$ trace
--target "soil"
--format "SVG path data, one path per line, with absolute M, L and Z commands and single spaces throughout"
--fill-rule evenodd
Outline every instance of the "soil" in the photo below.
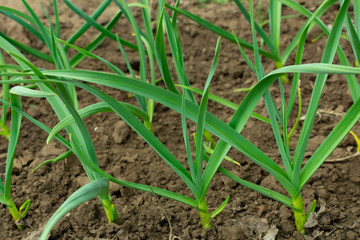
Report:
M 277 239 L 305 239 L 296 230 L 291 210 L 277 202 L 246 188 L 218 173 L 214 178 L 207 196 L 207 201 L 212 211 L 230 194 L 230 201 L 223 211 L 213 220 L 213 229 L 206 231 L 202 229 L 198 213 L 192 208 L 168 199 L 111 184 L 110 193 L 119 214 L 119 225 L 108 224 L 101 205 L 96 198 L 78 207 L 62 218 L 53 230 L 49 239 L 171 239 L 234 239 L 266 239 L 265 234 L 275 233 Z M 37 239 L 37 234 L 55 211 L 71 194 L 89 181 L 76 157 L 72 156 L 62 161 L 44 166 L 32 174 L 32 169 L 43 161 L 57 156 L 66 150 L 56 140 L 46 145 L 47 134 L 24 118 L 14 166 L 12 182 L 12 197 L 18 206 L 28 199 L 32 200 L 31 208 L 25 220 L 28 227 L 20 231 L 16 227 L 5 205 L 0 205 L 0 239 Z M 136 133 L 127 127 L 118 116 L 112 113 L 90 116 L 85 121 L 95 145 L 100 167 L 115 177 L 130 181 L 163 188 L 190 196 L 190 192 L 176 175 Z M 314 175 L 303 190 L 303 196 L 307 211 L 315 198 L 319 201 L 316 209 L 318 222 L 308 229 L 306 239 L 360 239 L 360 162 L 357 156 L 344 161 L 325 162 Z M 192 86 L 203 88 L 211 63 L 217 39 L 216 35 L 184 17 L 179 15 L 179 28 L 187 73 Z M 223 39 L 218 67 L 210 88 L 210 92 L 239 104 L 245 93 L 234 93 L 233 89 L 249 87 L 256 83 L 256 77 L 241 56 L 235 44 Z M 329 112 L 345 113 L 353 103 L 345 78 L 336 74 L 328 77 L 319 108 L 319 114 L 306 153 L 306 161 L 341 118 Z M 249 25 L 234 4 L 201 4 L 195 1 L 183 1 L 181 7 L 188 10 L 229 31 L 233 30 L 241 37 L 249 41 L 251 37 Z M 181 131 L 181 115 L 156 103 L 153 124 L 155 134 L 178 159 L 185 162 L 185 151 Z M 225 161 L 222 165 L 244 179 L 286 194 L 279 183 L 267 173 L 233 148 L 228 155 L 240 163 L 242 168 Z M 242 134 L 277 162 L 281 161 L 270 126 L 250 118 Z M 56 124 L 57 120 L 47 102 L 42 99 L 23 98 L 24 109 L 32 116 L 51 127 Z M 43 51 L 48 51 L 28 32 L 1 14 L 1 31 L 17 40 Z M 84 22 L 62 2 L 59 3 L 62 38 L 67 39 Z M 316 26 L 308 36 L 303 62 L 319 62 L 326 42 L 326 36 L 312 44 L 311 39 L 322 33 Z M 94 52 L 126 71 L 126 64 L 113 41 L 107 40 Z M 283 20 L 281 44 L 286 47 L 306 19 L 298 17 Z M 331 156 L 330 160 L 346 157 L 356 153 L 356 142 L 350 134 L 341 143 Z M 311 95 L 315 75 L 303 75 L 301 85 L 304 114 Z M 208 110 L 227 123 L 234 112 L 210 101 Z M 126 39 L 133 40 L 128 22 L 123 17 L 114 31 Z M 105 65 L 92 59 L 86 59 L 77 67 L 108 72 Z M 4 178 L 7 143 L 6 139 L 0 138 L 0 175 Z M 136 104 L 135 100 L 126 93 L 111 89 L 101 88 L 116 99 Z M 99 1 L 73 0 L 75 4 L 88 13 L 92 13 Z M 84 91 L 78 90 L 81 108 L 97 101 Z M 99 33 L 91 28 L 76 44 L 83 47 Z M 323 18 L 327 25 L 332 23 L 338 9 L 337 5 L 329 9 Z M 114 6 L 101 16 L 98 22 L 105 24 L 118 9 Z M 30 60 L 38 67 L 53 69 L 52 65 L 30 56 Z M 127 49 L 132 66 L 137 70 L 139 63 L 136 53 Z M 20 1 L 6 1 L 1 4 L 25 11 Z M 28 1 L 42 19 L 46 21 L 37 0 Z M 274 64 L 269 60 L 262 58 L 266 73 L 274 70 Z M 281 99 L 275 83 L 270 92 L 277 103 Z M 318 6 L 315 1 L 301 1 L 308 9 L 313 10 Z M 300 128 L 297 128 L 291 142 L 292 150 L 296 146 Z M 351 47 L 343 39 L 340 44 L 351 57 Z M 265 105 L 261 101 L 255 111 L 265 115 Z M 50 0 L 43 5 L 52 14 Z M 284 6 L 283 15 L 292 14 L 290 10 Z M 353 131 L 360 134 L 360 126 L 356 125 Z M 195 124 L 189 124 L 190 131 L 195 132 Z M 289 59 L 288 64 L 294 63 L 294 53 Z M 141 18 L 140 12 L 134 12 L 137 19 Z M 286 93 L 291 88 L 287 84 Z M 8 56 L 5 61 L 11 62 Z

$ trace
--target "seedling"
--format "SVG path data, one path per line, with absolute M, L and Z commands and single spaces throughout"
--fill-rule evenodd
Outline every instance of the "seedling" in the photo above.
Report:
M 353 74 L 360 74 L 359 68 L 331 64 L 337 50 L 341 55 L 341 49 L 338 45 L 342 28 L 347 19 L 347 12 L 350 0 L 343 2 L 334 22 L 323 56 L 321 63 L 301 64 L 306 35 L 314 21 L 321 26 L 318 18 L 333 1 L 325 1 L 314 14 L 309 14 L 309 19 L 299 35 L 297 45 L 296 64 L 280 68 L 265 75 L 261 61 L 256 36 L 257 26 L 254 20 L 251 0 L 249 17 L 253 33 L 253 41 L 251 45 L 255 54 L 254 64 L 242 50 L 244 44 L 236 37 L 232 40 L 239 43 L 239 47 L 246 61 L 257 75 L 258 83 L 252 87 L 240 105 L 236 106 L 209 93 L 210 82 L 213 77 L 218 60 L 220 48 L 220 38 L 217 43 L 214 59 L 202 95 L 200 105 L 194 100 L 193 91 L 186 77 L 182 53 L 176 31 L 176 15 L 171 19 L 164 10 L 165 2 L 159 0 L 159 10 L 157 32 L 154 43 L 154 53 L 167 89 L 161 88 L 151 83 L 117 73 L 117 69 L 106 63 L 116 74 L 83 70 L 75 70 L 63 67 L 56 70 L 44 70 L 36 67 L 5 39 L 0 37 L 0 47 L 10 54 L 23 70 L 19 73 L 2 73 L 1 76 L 11 76 L 11 80 L 3 80 L 2 84 L 18 84 L 27 83 L 36 84 L 37 90 L 32 90 L 18 85 L 10 90 L 10 103 L 0 99 L 6 105 L 12 107 L 10 147 L 16 146 L 21 116 L 25 117 L 49 133 L 48 141 L 55 137 L 79 158 L 91 182 L 78 190 L 66 200 L 49 221 L 40 239 L 46 239 L 51 229 L 62 216 L 75 207 L 97 196 L 102 203 L 110 222 L 116 222 L 116 212 L 108 192 L 108 181 L 112 181 L 123 186 L 163 196 L 188 205 L 197 209 L 204 229 L 211 229 L 211 220 L 225 208 L 229 197 L 211 214 L 208 210 L 206 195 L 214 175 L 219 171 L 239 183 L 278 201 L 293 209 L 297 229 L 301 234 L 305 234 L 304 224 L 309 214 L 305 214 L 301 192 L 305 184 L 357 122 L 360 117 L 360 99 L 357 99 L 338 124 L 302 168 L 305 151 L 314 122 L 321 94 L 328 74 L 346 74 L 351 83 Z M 193 194 L 193 198 L 155 187 L 119 180 L 101 170 L 98 165 L 92 140 L 81 118 L 103 111 L 114 111 L 138 134 L 142 137 L 177 174 Z M 129 107 L 87 83 L 94 83 L 130 92 L 143 99 L 150 99 L 181 113 L 182 127 L 189 170 L 186 169 L 138 118 L 145 111 Z M 237 149 L 277 179 L 285 189 L 289 197 L 239 178 L 220 166 L 232 146 Z M 279 165 L 239 133 L 244 127 L 258 103 L 263 97 L 270 119 L 262 119 L 270 123 L 283 163 Z M 301 73 L 311 73 L 318 74 L 294 156 L 290 157 L 289 140 L 291 133 L 288 128 L 288 120 L 296 97 L 299 93 L 299 77 Z M 37 97 L 45 97 L 59 117 L 59 123 L 54 129 L 50 129 L 24 113 L 21 108 L 20 96 Z M 282 82 L 278 80 L 281 94 L 281 104 L 279 112 L 269 92 L 269 87 L 285 73 L 294 73 L 292 89 L 287 105 Z M 233 106 L 237 110 L 228 125 L 207 111 L 208 98 Z M 82 88 L 102 101 L 79 110 L 73 97 L 75 87 Z M 166 29 L 181 90 L 177 89 L 171 77 L 164 47 L 164 28 Z M 65 63 L 63 43 L 70 47 L 77 49 L 70 43 L 58 40 L 53 33 L 42 28 L 52 47 L 51 52 Z M 192 158 L 189 135 L 186 122 L 187 118 L 197 124 L 195 143 L 196 149 L 195 159 Z M 210 157 L 203 148 L 205 129 L 221 139 L 214 145 Z M 9 189 L 9 179 L 6 175 L 5 186 L 0 185 L 0 201 L 6 204 Z M 77 48 L 81 55 L 99 59 L 105 63 L 106 61 L 86 50 Z M 118 5 L 134 25 L 133 18 L 121 0 Z M 69 137 L 69 141 L 56 134 L 64 127 Z M 16 220 L 20 219 L 28 208 L 26 204 L 20 211 Z M 138 46 L 142 35 L 137 27 L 135 32 Z M 7 169 L 12 169 L 12 156 L 8 156 Z M 139 53 L 143 61 L 145 54 Z M 316 201 L 309 212 L 314 210 Z M 203 160 L 207 161 L 206 167 Z

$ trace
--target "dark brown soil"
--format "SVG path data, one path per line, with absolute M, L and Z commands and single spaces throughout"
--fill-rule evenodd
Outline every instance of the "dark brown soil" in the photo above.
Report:
M 211 209 L 217 208 L 229 194 L 230 200 L 224 211 L 213 220 L 214 229 L 207 231 L 202 230 L 198 213 L 192 208 L 168 199 L 111 184 L 111 195 L 119 214 L 119 225 L 107 224 L 106 217 L 98 200 L 94 199 L 73 210 L 58 223 L 52 232 L 50 239 L 169 239 L 170 234 L 181 239 L 263 239 L 266 233 L 278 231 L 275 239 L 305 239 L 296 231 L 292 212 L 287 207 L 240 185 L 219 174 L 214 178 L 207 197 L 207 201 Z M 89 181 L 76 157 L 72 156 L 61 162 L 44 166 L 34 173 L 30 171 L 41 162 L 57 156 L 66 150 L 55 141 L 46 146 L 46 134 L 24 118 L 14 166 L 12 196 L 18 206 L 26 200 L 31 198 L 32 204 L 26 220 L 29 226 L 20 232 L 16 227 L 7 208 L 1 204 L 0 209 L 1 228 L 0 239 L 37 239 L 36 234 L 61 204 L 75 191 Z M 160 187 L 191 196 L 185 186 L 174 173 L 139 136 L 125 126 L 116 114 L 107 113 L 89 117 L 85 121 L 93 138 L 101 168 L 115 177 L 134 182 Z M 308 230 L 308 239 L 360 239 L 360 167 L 359 156 L 344 161 L 324 163 L 303 190 L 304 201 L 308 210 L 314 199 L 318 200 L 317 212 L 321 205 L 326 208 L 320 215 L 316 226 Z M 211 64 L 217 36 L 184 17 L 178 16 L 187 73 L 192 84 L 202 89 Z M 222 40 L 221 55 L 218 68 L 210 88 L 211 92 L 239 104 L 245 94 L 233 93 L 233 89 L 251 87 L 256 81 L 256 77 L 241 56 L 235 44 Z M 341 76 L 329 76 L 321 101 L 319 118 L 315 125 L 306 154 L 308 159 L 340 118 L 326 112 L 343 113 L 351 106 L 352 102 L 345 78 Z M 201 8 L 195 0 L 183 3 L 182 7 L 230 31 L 234 30 L 241 37 L 250 40 L 249 25 L 234 4 L 221 5 L 209 4 Z M 185 149 L 181 133 L 180 115 L 156 103 L 154 118 L 154 132 L 178 159 L 185 160 Z M 241 168 L 225 161 L 223 165 L 241 178 L 284 193 L 280 184 L 246 157 L 232 149 L 228 155 L 242 164 Z M 277 162 L 281 160 L 269 126 L 251 118 L 242 134 Z M 45 100 L 24 98 L 24 107 L 30 115 L 52 127 L 58 122 Z M 2 31 L 22 42 L 46 51 L 27 31 L 22 29 L 4 16 L 0 16 Z M 67 39 L 83 22 L 62 3 L 59 4 L 63 38 Z M 311 43 L 311 39 L 321 33 L 317 27 L 310 31 L 303 62 L 319 62 L 326 41 L 325 37 L 315 43 Z M 125 70 L 126 66 L 114 42 L 107 40 L 94 52 Z M 286 47 L 305 19 L 300 18 L 283 20 L 281 43 Z M 349 134 L 329 158 L 336 159 L 351 155 L 356 151 L 356 143 Z M 304 104 L 303 115 L 311 94 L 315 75 L 303 75 L 301 85 Z M 211 101 L 209 111 L 228 123 L 233 112 Z M 124 18 L 115 29 L 123 38 L 132 39 L 131 30 Z M 107 71 L 106 67 L 97 61 L 87 59 L 78 67 L 96 70 Z M 0 173 L 3 180 L 4 175 L 7 141 L 1 137 Z M 90 14 L 96 7 L 97 1 L 72 1 Z M 119 100 L 135 103 L 135 99 L 129 99 L 126 93 L 110 89 L 103 89 Z M 79 91 L 79 100 L 82 107 L 97 101 L 84 91 Z M 92 28 L 86 36 L 76 44 L 84 47 L 98 32 Z M 331 24 L 338 8 L 334 7 L 322 18 L 327 24 Z M 105 23 L 117 10 L 114 6 L 98 22 Z M 270 60 L 263 58 L 266 73 L 273 70 L 275 65 Z M 51 69 L 51 65 L 29 57 L 36 66 Z M 133 67 L 139 66 L 136 54 L 128 50 Z M 36 0 L 28 1 L 46 21 Z M 19 1 L 12 3 L 6 0 L 4 5 L 24 9 Z M 309 9 L 314 10 L 316 6 L 314 1 L 302 1 Z M 280 97 L 275 84 L 270 91 L 276 100 Z M 265 114 L 264 105 L 261 101 L 256 109 L 258 113 Z M 351 47 L 343 40 L 342 45 L 347 53 L 351 55 Z M 299 132 L 298 128 L 291 144 L 294 150 Z M 283 14 L 291 14 L 290 9 L 284 8 Z M 356 126 L 353 131 L 360 134 L 360 127 Z M 50 10 L 50 0 L 44 6 Z M 293 64 L 293 55 L 287 64 Z M 194 131 L 196 126 L 191 125 L 189 130 Z

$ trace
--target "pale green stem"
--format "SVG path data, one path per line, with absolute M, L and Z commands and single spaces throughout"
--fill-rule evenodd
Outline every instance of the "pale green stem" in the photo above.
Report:
M 153 133 L 154 133 L 152 126 L 152 122 L 150 121 L 144 121 L 144 124 L 147 129 Z
M 288 77 L 286 73 L 283 73 L 280 77 L 282 83 L 284 84 L 288 84 L 289 82 L 289 81 Z M 277 69 L 279 69 L 283 67 L 282 61 L 281 63 L 280 61 L 275 63 Z
M 206 230 L 208 230 L 212 228 L 210 215 L 208 209 L 207 204 L 205 200 L 201 200 L 203 201 L 199 202 L 198 207 L 199 212 L 203 227 Z
M 104 208 L 106 215 L 108 219 L 108 222 L 111 223 L 118 224 L 118 216 L 117 211 L 112 203 L 112 202 L 111 198 L 109 194 L 99 196 L 101 202 Z
M 5 122 L 1 121 L 0 125 L 1 125 L 0 127 L 2 131 L 2 133 L 7 139 L 9 142 L 10 136 L 10 131 L 8 127 L 7 127 Z
M 304 227 L 304 225 L 306 222 L 306 215 L 304 209 L 302 197 L 301 193 L 300 193 L 294 198 L 293 199 L 293 206 L 299 210 L 294 210 L 294 214 L 296 227 L 300 234 L 305 235 L 306 231 Z
M 19 211 L 11 198 L 9 199 L 7 199 L 6 204 L 7 202 L 7 206 L 15 222 L 16 223 L 19 219 L 20 221 L 20 215 Z M 18 229 L 23 229 L 23 226 L 21 224 L 17 224 Z

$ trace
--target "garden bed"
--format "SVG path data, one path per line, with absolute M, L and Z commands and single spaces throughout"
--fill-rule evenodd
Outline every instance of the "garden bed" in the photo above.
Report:
M 296 230 L 291 209 L 243 186 L 218 173 L 211 184 L 207 200 L 210 209 L 218 207 L 229 194 L 230 200 L 226 207 L 213 221 L 213 230 L 203 231 L 197 211 L 188 206 L 154 195 L 111 184 L 110 193 L 119 214 L 119 225 L 107 224 L 105 214 L 97 198 L 77 207 L 61 219 L 52 232 L 50 239 L 168 239 L 170 234 L 182 239 L 262 239 L 267 233 L 278 231 L 276 239 L 303 239 Z M 14 166 L 12 193 L 17 206 L 28 199 L 32 200 L 30 211 L 24 220 L 27 227 L 21 231 L 17 229 L 6 207 L 0 204 L 1 230 L 0 239 L 36 239 L 33 233 L 38 233 L 57 208 L 77 189 L 89 182 L 79 161 L 73 156 L 57 163 L 45 165 L 32 174 L 32 169 L 44 160 L 53 158 L 66 151 L 56 140 L 46 145 L 47 134 L 24 118 Z M 313 199 L 318 199 L 317 211 L 323 208 L 316 225 L 308 230 L 308 235 L 320 239 L 360 239 L 360 160 L 358 156 L 341 161 L 340 159 L 355 153 L 357 145 L 353 137 L 349 134 L 310 180 L 303 190 L 303 196 L 307 211 L 311 206 Z M 116 178 L 163 188 L 186 195 L 191 196 L 185 185 L 145 142 L 142 138 L 126 126 L 115 113 L 106 113 L 85 118 L 85 122 L 93 139 L 101 168 Z M 218 36 L 182 16 L 178 18 L 186 70 L 191 84 L 203 89 Z M 220 53 L 219 64 L 209 91 L 238 104 L 244 99 L 245 93 L 234 93 L 233 89 L 250 87 L 257 82 L 255 75 L 244 61 L 236 45 L 223 38 Z M 352 101 L 345 77 L 331 74 L 328 78 L 321 100 L 317 119 L 305 157 L 310 157 L 340 119 L 338 115 L 348 110 Z M 233 4 L 210 4 L 202 5 L 194 1 L 184 2 L 181 7 L 237 34 L 247 40 L 251 40 L 251 32 L 248 23 Z M 181 115 L 161 105 L 156 103 L 153 124 L 155 134 L 178 159 L 186 162 L 185 149 L 181 132 Z M 222 165 L 244 179 L 286 194 L 279 183 L 266 172 L 233 148 L 228 155 L 240 163 L 241 167 L 225 161 Z M 280 156 L 270 126 L 251 118 L 241 133 L 274 160 L 280 162 Z M 57 122 L 51 108 L 46 101 L 39 99 L 23 98 L 24 111 L 52 128 Z M 314 44 L 310 40 L 322 32 L 316 27 L 308 34 L 303 63 L 319 62 L 327 39 L 323 37 Z M 59 3 L 62 32 L 65 39 L 83 22 L 63 4 Z M 126 66 L 114 41 L 106 40 L 95 52 L 124 70 Z M 13 37 L 42 50 L 42 46 L 30 38 L 28 32 L 11 24 L 2 24 L 0 30 Z M 288 43 L 304 22 L 291 18 L 283 21 L 281 43 Z M 304 110 L 308 104 L 316 75 L 305 74 L 301 78 L 301 88 Z M 227 123 L 234 112 L 219 104 L 209 101 L 209 111 Z M 126 92 L 102 88 L 115 99 L 136 104 L 136 100 Z M 88 58 L 77 67 L 107 72 L 106 66 L 98 61 Z M 121 20 L 115 30 L 122 37 L 132 40 L 132 33 L 127 22 Z M 4 174 L 7 145 L 7 140 L 1 137 L 0 152 L 0 173 Z M 96 7 L 96 1 L 72 1 L 90 14 Z M 97 101 L 85 91 L 79 90 L 80 107 Z M 333 6 L 322 19 L 330 25 L 339 8 Z M 265 72 L 271 72 L 275 66 L 270 60 L 263 58 Z M 128 54 L 135 71 L 139 64 L 136 52 Z M 29 57 L 36 66 L 50 69 L 51 65 Z M 275 85 L 270 89 L 274 99 L 280 99 L 279 89 Z M 261 101 L 255 111 L 261 114 L 266 114 L 265 104 Z M 350 45 L 342 39 L 341 44 L 347 53 L 352 51 Z M 315 9 L 314 1 L 302 1 L 308 9 Z M 105 23 L 115 13 L 110 10 L 102 18 Z M 41 13 L 37 0 L 28 2 Z M 293 14 L 289 9 L 283 8 L 283 14 Z M 190 132 L 195 132 L 195 126 L 189 122 Z M 356 125 L 353 131 L 359 135 L 360 126 Z M 86 44 L 86 37 L 82 39 L 77 45 Z M 295 131 L 293 139 L 297 139 L 300 131 Z M 87 36 L 96 35 L 98 31 L 94 30 Z M 288 64 L 295 62 L 293 55 Z M 285 86 L 287 93 L 291 86 Z M 15 3 L 5 3 L 13 7 Z M 294 140 L 290 146 L 296 147 Z M 4 21 L 5 17 L 1 16 L 0 20 Z M 46 3 L 44 8 L 51 7 Z M 134 16 L 141 16 L 140 12 Z

